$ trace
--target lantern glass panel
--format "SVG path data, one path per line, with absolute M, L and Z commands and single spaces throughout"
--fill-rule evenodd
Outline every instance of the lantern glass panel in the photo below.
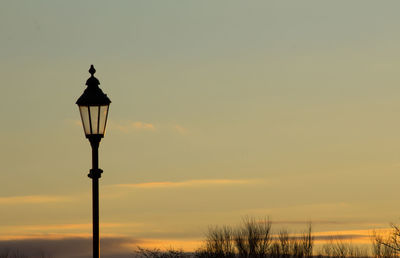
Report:
M 100 106 L 100 110 L 99 119 L 100 117 L 99 126 L 99 134 L 105 134 L 105 130 L 107 121 L 108 113 L 109 106 L 107 105 L 102 105 L 104 106 Z
M 85 134 L 88 135 L 91 133 L 90 124 L 89 110 L 88 106 L 79 106 L 79 108 L 81 116 L 83 127 Z
M 91 127 L 91 134 L 99 134 L 99 112 L 100 106 L 91 106 L 89 107 L 90 111 Z

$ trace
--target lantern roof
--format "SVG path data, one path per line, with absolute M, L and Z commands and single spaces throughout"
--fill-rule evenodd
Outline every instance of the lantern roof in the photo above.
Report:
M 76 102 L 77 105 L 82 106 L 89 106 L 104 105 L 108 105 L 112 102 L 111 101 L 103 92 L 99 87 L 100 82 L 99 81 L 94 75 L 96 71 L 93 65 L 90 66 L 89 72 L 91 75 L 91 77 L 87 79 L 86 83 L 87 87 L 84 91 L 82 95 L 80 96 Z

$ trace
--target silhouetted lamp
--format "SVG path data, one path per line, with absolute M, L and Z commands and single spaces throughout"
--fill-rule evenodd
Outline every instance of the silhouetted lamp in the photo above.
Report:
M 92 75 L 86 82 L 87 87 L 83 94 L 79 98 L 76 103 L 79 107 L 80 112 L 84 130 L 86 137 L 90 140 L 91 137 L 103 138 L 104 136 L 108 114 L 109 106 L 111 102 L 109 98 L 103 92 L 99 87 L 100 81 L 93 75 L 96 71 L 92 64 L 88 72 Z
M 100 81 L 93 75 L 96 71 L 92 64 L 88 72 L 92 75 L 86 82 L 87 87 L 76 103 L 79 107 L 81 117 L 84 131 L 86 137 L 90 142 L 92 149 L 92 168 L 88 176 L 92 179 L 93 217 L 93 258 L 100 258 L 99 230 L 99 199 L 98 180 L 101 176 L 102 171 L 98 166 L 98 151 L 100 140 L 104 137 L 108 115 L 110 100 L 99 87 Z

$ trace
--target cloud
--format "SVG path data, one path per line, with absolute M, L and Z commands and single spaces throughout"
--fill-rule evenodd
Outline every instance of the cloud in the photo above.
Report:
M 12 229 L 8 234 L 2 235 L 0 235 L 0 242 L 12 241 L 31 240 L 60 240 L 70 238 L 89 238 L 93 235 L 89 233 L 61 233 L 63 234 L 57 233 L 31 233 L 17 234 L 13 234 L 13 233 Z M 103 237 L 106 234 L 102 234 Z M 106 235 L 109 236 L 111 235 Z
M 92 227 L 92 223 L 82 223 L 78 224 L 57 224 L 35 225 L 10 225 L 0 226 L 1 231 L 10 233 L 17 232 L 36 232 L 34 233 L 43 232 L 51 232 L 58 231 L 56 232 L 65 231 L 72 231 L 81 230 L 90 231 Z M 126 227 L 126 224 L 114 223 L 100 223 L 100 228 L 107 228 Z M 2 237 L 0 234 L 0 240 Z
M 124 133 L 129 133 L 133 131 L 143 130 L 146 131 L 154 131 L 156 130 L 156 126 L 155 128 L 154 124 L 138 121 L 131 121 L 120 123 L 118 123 L 110 121 L 109 126 L 110 129 L 114 129 L 120 131 Z
M 322 242 L 340 240 L 350 240 L 358 242 L 365 242 L 362 240 L 366 240 L 370 241 L 371 237 L 371 235 L 369 234 L 363 235 L 365 234 L 344 234 L 340 235 L 314 235 L 315 242 L 316 241 L 320 241 Z
M 34 204 L 45 203 L 58 202 L 62 202 L 71 201 L 72 199 L 68 197 L 62 196 L 56 196 L 36 195 L 30 195 L 26 196 L 16 196 L 0 197 L 0 204 L 6 205 L 6 204 L 10 205 L 17 204 Z
M 47 257 L 40 254 L 50 255 L 48 257 L 66 258 L 92 258 L 92 242 L 91 235 L 83 236 L 77 236 L 60 235 L 56 237 L 52 236 L 22 236 L 17 239 L 0 239 L 0 257 L 7 250 L 12 254 L 20 254 L 21 257 L 32 257 Z M 146 239 L 136 239 L 131 237 L 121 236 L 109 236 L 107 237 L 101 237 L 100 241 L 101 251 L 101 257 L 108 258 L 131 258 L 139 245 L 141 248 L 159 248 L 162 250 L 168 250 L 172 247 L 181 249 L 187 251 L 193 251 L 201 246 L 203 240 L 197 239 Z
M 371 237 L 375 231 L 377 234 L 387 236 L 390 232 L 390 228 L 383 228 L 385 229 L 370 230 L 372 229 L 358 230 L 349 230 L 337 231 L 315 232 L 311 232 L 316 244 L 322 244 L 329 243 L 333 242 L 359 244 L 371 244 Z M 290 234 L 295 239 L 301 239 L 305 236 L 301 233 Z M 275 234 L 271 236 L 274 239 L 279 239 L 279 234 Z
M 179 125 L 175 125 L 174 124 L 173 129 L 180 134 L 185 134 L 187 133 L 187 129 Z
M 244 210 L 249 214 L 294 214 L 294 213 L 298 215 L 303 214 L 309 214 L 309 211 L 314 211 L 314 215 L 320 213 L 325 214 L 331 212 L 343 211 L 352 207 L 352 203 L 340 202 L 329 202 L 327 203 L 318 203 L 300 204 L 294 203 L 296 204 L 281 207 L 259 208 L 248 209 Z M 267 181 L 270 182 L 272 181 Z
M 61 240 L 69 238 L 91 238 L 92 234 L 91 235 L 92 223 L 79 223 L 75 224 L 71 223 L 72 224 L 56 224 L 16 225 L 0 225 L 0 242 L 2 241 L 39 240 Z M 104 238 L 110 238 L 121 237 L 120 234 L 111 233 L 121 228 L 125 229 L 130 228 L 134 230 L 140 228 L 143 224 L 133 223 L 103 223 L 99 223 L 102 230 L 101 237 Z
M 381 226 L 388 224 L 386 223 L 371 222 L 365 221 L 349 221 L 329 220 L 270 220 L 271 223 L 281 225 L 279 224 L 288 225 L 307 225 L 311 223 L 313 225 L 352 225 Z
M 358 244 L 365 243 L 371 243 L 371 235 L 372 237 L 374 231 L 379 234 L 388 234 L 389 230 L 389 228 L 383 228 L 385 229 L 370 230 L 372 229 L 358 230 L 353 230 L 335 231 L 319 232 L 313 233 L 315 241 L 318 242 L 341 241 L 349 241 L 353 243 L 360 243 Z
M 335 221 L 317 221 L 311 220 L 313 221 L 299 220 L 271 220 L 270 222 L 273 224 L 278 224 L 289 225 L 287 224 L 296 225 L 306 225 L 311 223 L 312 224 L 332 225 L 341 224 L 341 222 Z
M 86 234 L 45 234 L 10 236 L 4 236 L 0 238 L 0 257 L 4 250 L 9 250 L 13 251 L 18 250 L 20 254 L 25 254 L 31 256 L 39 255 L 42 252 L 60 258 L 91 258 L 91 234 Z M 201 246 L 203 240 L 187 238 L 171 239 L 139 239 L 118 235 L 112 235 L 102 234 L 101 243 L 102 258 L 125 258 L 132 257 L 132 254 L 138 246 L 149 248 L 156 248 L 167 249 L 172 246 L 176 248 L 182 248 L 187 251 L 194 250 Z M 356 244 L 370 244 L 372 232 L 372 230 L 348 230 L 344 231 L 313 232 L 313 234 L 316 244 L 320 244 L 338 241 Z M 387 228 L 385 229 L 379 229 L 377 233 L 387 233 L 391 230 Z M 301 234 L 293 234 L 294 237 L 301 237 Z
M 155 130 L 155 128 L 153 124 L 141 122 L 139 121 L 137 122 L 133 122 L 129 125 L 132 127 L 136 129 Z
M 92 241 L 90 237 L 68 237 L 64 238 L 28 238 L 16 240 L 0 240 L 0 255 L 8 249 L 11 253 L 15 252 L 29 256 L 34 256 L 43 253 L 61 258 L 90 258 L 92 253 Z M 108 237 L 100 239 L 102 257 L 106 258 L 132 257 L 132 246 L 136 246 L 142 243 L 142 241 L 136 239 L 125 237 Z
M 141 131 L 153 131 L 151 132 L 160 131 L 165 131 L 174 132 L 183 135 L 187 134 L 188 132 L 187 128 L 184 127 L 178 124 L 158 124 L 157 126 L 154 124 L 141 121 L 133 121 L 125 120 L 123 121 L 117 122 L 113 121 L 109 121 L 107 126 L 109 130 L 114 130 L 119 131 L 125 133 L 129 133 Z M 75 122 L 76 124 L 80 124 L 81 122 L 77 121 L 79 122 Z
M 248 184 L 256 182 L 252 180 L 224 179 L 205 179 L 203 180 L 191 180 L 175 182 L 168 181 L 156 182 L 151 182 L 132 184 L 117 184 L 112 186 L 118 187 L 131 188 L 168 188 L 189 187 L 198 187 L 211 186 L 216 185 L 214 186 L 229 185 L 241 185 Z
M 352 243 L 370 243 L 371 241 L 371 232 L 359 233 L 354 233 L 350 232 L 346 233 L 342 232 L 320 232 L 315 233 L 311 233 L 316 243 L 325 243 L 333 241 L 333 242 L 338 241 L 340 241 Z M 293 239 L 302 239 L 304 236 L 301 234 L 292 234 Z M 279 239 L 279 235 L 272 235 L 273 239 Z

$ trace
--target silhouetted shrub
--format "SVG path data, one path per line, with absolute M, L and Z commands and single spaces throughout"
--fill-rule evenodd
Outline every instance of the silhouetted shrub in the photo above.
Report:
M 174 249 L 170 249 L 165 251 L 161 251 L 160 249 L 149 249 L 138 247 L 137 251 L 134 255 L 134 257 L 141 258 L 139 257 L 148 258 L 188 258 L 192 256 L 190 255 L 185 253 L 181 250 Z
M 322 250 L 322 255 L 325 257 L 345 258 L 350 257 L 369 257 L 369 253 L 368 249 L 360 247 L 355 245 L 350 242 L 346 242 L 341 239 L 338 237 L 332 237 L 329 242 L 323 245 Z
M 205 257 L 215 258 L 219 257 L 224 258 L 261 258 L 272 257 L 276 258 L 303 257 L 311 257 L 313 250 L 313 239 L 310 225 L 307 232 L 301 235 L 291 235 L 285 230 L 281 230 L 276 237 L 271 234 L 271 222 L 267 219 L 257 221 L 253 218 L 246 217 L 243 221 L 241 225 L 234 229 L 228 226 L 220 227 L 210 227 L 205 240 L 205 246 L 197 251 L 195 255 L 199 258 L 207 258 Z
M 278 258 L 281 257 L 311 257 L 313 253 L 314 237 L 313 239 L 311 226 L 310 224 L 306 232 L 300 235 L 290 235 L 287 230 L 281 230 L 278 235 L 273 242 L 270 249 L 270 256 Z
M 210 227 L 206 236 L 206 245 L 204 250 L 198 252 L 198 255 L 201 255 L 201 257 L 215 257 L 228 258 L 235 257 L 233 229 L 227 226 L 222 227 Z
M 271 224 L 269 220 L 265 220 L 258 222 L 253 218 L 246 217 L 243 221 L 242 226 L 238 228 L 235 232 L 234 239 L 235 247 L 240 258 L 241 257 L 265 257 L 268 253 L 270 247 L 271 241 Z
M 388 235 L 385 239 L 382 235 L 378 235 L 375 231 L 372 236 L 373 246 L 373 256 L 378 258 L 385 257 L 389 257 L 387 258 L 394 257 L 398 257 L 400 253 L 400 227 L 394 224 L 391 224 L 391 230 Z
M 373 257 L 380 258 L 390 258 L 395 257 L 397 256 L 396 252 L 393 248 L 386 244 L 391 242 L 390 236 L 388 236 L 385 240 L 381 235 L 377 235 L 375 231 L 372 238 L 373 246 L 373 250 L 372 248 L 373 253 Z

